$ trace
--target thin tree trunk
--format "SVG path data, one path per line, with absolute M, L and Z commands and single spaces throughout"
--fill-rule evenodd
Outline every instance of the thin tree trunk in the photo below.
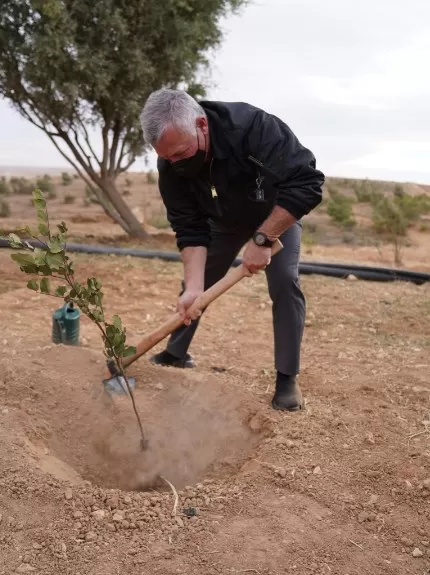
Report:
M 126 224 L 128 229 L 125 230 L 131 237 L 143 239 L 148 239 L 150 235 L 138 220 L 120 194 L 118 190 L 115 181 L 104 177 L 100 182 L 100 186 L 103 190 L 111 203 L 122 219 Z
M 394 236 L 394 255 L 395 265 L 400 266 L 402 265 L 401 251 L 402 245 L 402 241 L 400 237 L 398 236 Z
M 106 198 L 105 195 L 98 185 L 91 183 L 90 187 L 93 191 L 99 203 L 107 215 L 120 225 L 121 228 L 129 234 L 130 232 L 129 226 L 127 224 L 120 216 L 115 210 L 115 209 Z

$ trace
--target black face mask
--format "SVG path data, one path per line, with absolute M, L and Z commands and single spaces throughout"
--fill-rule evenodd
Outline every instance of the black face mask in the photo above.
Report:
M 176 161 L 171 163 L 172 168 L 180 175 L 186 177 L 196 177 L 203 167 L 205 162 L 206 156 L 206 151 L 198 148 L 195 154 L 191 157 Z M 197 141 L 199 146 L 198 131 L 197 133 Z M 206 135 L 205 137 L 205 148 L 206 146 Z

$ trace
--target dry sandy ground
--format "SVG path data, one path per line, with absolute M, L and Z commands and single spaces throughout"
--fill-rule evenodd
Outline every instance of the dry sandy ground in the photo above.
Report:
M 283 414 L 270 409 L 274 377 L 272 353 L 271 308 L 263 276 L 248 279 L 220 299 L 206 313 L 192 346 L 198 367 L 184 371 L 154 367 L 143 357 L 128 372 L 137 377 L 137 401 L 150 444 L 149 452 L 139 453 L 137 428 L 127 398 L 111 400 L 103 394 L 101 380 L 103 357 L 98 334 L 84 317 L 81 323 L 81 346 L 77 348 L 50 345 L 51 315 L 59 301 L 27 291 L 24 278 L 3 249 L 0 253 L 0 311 L 2 344 L 0 354 L 0 574 L 69 575 L 206 575 L 247 573 L 261 575 L 424 575 L 430 573 L 430 285 L 416 286 L 405 283 L 381 284 L 307 276 L 301 279 L 308 301 L 308 325 L 305 332 L 301 381 L 307 408 L 296 414 Z M 118 313 L 126 324 L 131 344 L 170 315 L 176 299 L 181 272 L 180 265 L 128 258 L 75 256 L 76 268 L 83 279 L 93 273 L 104 283 L 108 313 Z M 155 472 L 177 486 L 180 499 L 174 514 L 174 497 L 166 483 L 150 491 L 144 486 Z M 191 518 L 183 511 L 198 510 Z

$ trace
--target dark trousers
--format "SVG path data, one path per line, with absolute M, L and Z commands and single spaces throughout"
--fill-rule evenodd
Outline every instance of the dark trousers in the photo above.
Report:
M 303 333 L 305 316 L 305 297 L 300 287 L 299 276 L 299 266 L 301 235 L 302 225 L 298 222 L 288 229 L 280 238 L 284 247 L 278 254 L 273 257 L 270 264 L 265 270 L 269 293 L 273 304 L 272 311 L 273 317 L 275 366 L 278 372 L 289 375 L 295 375 L 299 373 L 300 365 L 300 350 Z M 205 290 L 223 277 L 227 272 L 243 246 L 250 238 L 252 234 L 212 225 L 212 241 L 208 251 L 205 273 Z M 201 318 L 187 326 L 183 325 L 170 335 L 167 347 L 168 352 L 179 358 L 183 358 L 186 354 Z M 261 333 L 256 337 L 265 337 Z

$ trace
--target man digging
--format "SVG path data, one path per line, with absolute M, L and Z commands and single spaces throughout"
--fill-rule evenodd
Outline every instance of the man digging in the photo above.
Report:
M 248 243 L 243 255 L 243 262 L 251 274 L 265 269 L 269 293 L 273 303 L 274 353 L 277 373 L 275 391 L 272 401 L 272 408 L 295 411 L 302 407 L 302 394 L 296 378 L 300 365 L 300 353 L 305 317 L 305 298 L 299 283 L 299 262 L 302 224 L 300 220 L 321 202 L 324 174 L 317 169 L 314 155 L 301 144 L 288 126 L 275 116 L 249 104 L 206 101 L 198 102 L 184 91 L 163 89 L 150 94 L 142 112 L 141 120 L 145 141 L 154 148 L 158 156 L 159 190 L 182 257 L 184 268 L 183 289 L 178 302 L 178 309 L 185 323 L 170 336 L 166 349 L 150 358 L 154 364 L 185 368 L 195 366 L 188 350 L 200 319 L 187 314 L 187 310 L 201 293 L 225 275 L 243 246 Z M 278 237 L 285 247 L 271 260 L 271 246 Z

